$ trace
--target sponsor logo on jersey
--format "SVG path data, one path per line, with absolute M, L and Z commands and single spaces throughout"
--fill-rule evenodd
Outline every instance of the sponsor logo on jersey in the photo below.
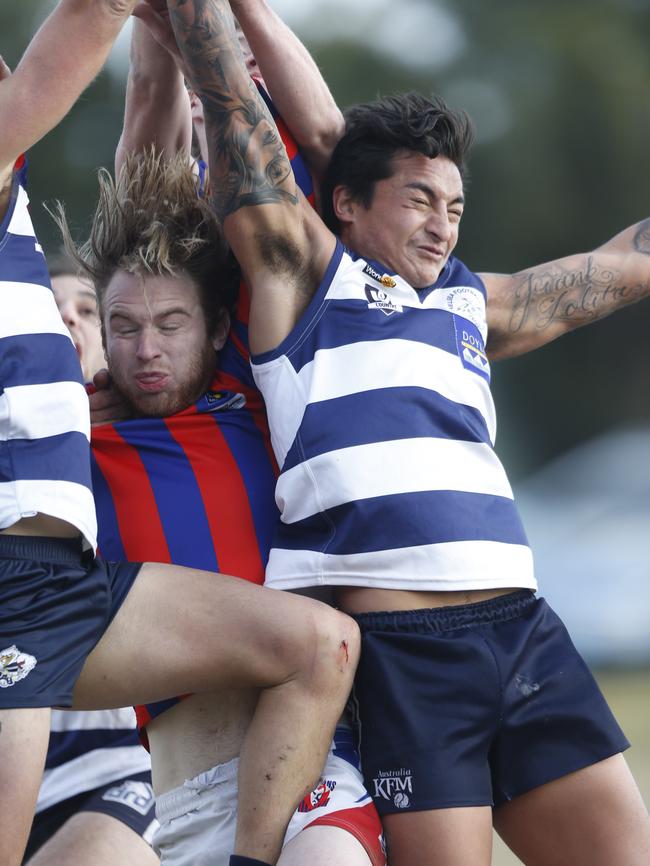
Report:
M 115 802 L 130 808 L 144 816 L 149 812 L 153 805 L 154 801 L 154 796 L 151 784 L 144 782 L 133 780 L 126 780 L 120 784 L 110 788 L 102 795 L 102 799 L 109 802 Z
M 297 811 L 301 813 L 309 812 L 327 805 L 330 799 L 331 795 L 335 788 L 337 783 L 335 780 L 323 780 L 317 787 L 306 796 L 298 806 Z
M 392 801 L 397 808 L 404 809 L 410 805 L 413 792 L 411 771 L 403 767 L 398 770 L 379 771 L 378 777 L 373 779 L 374 790 L 373 795 L 376 799 L 381 798 L 388 801 Z
M 225 411 L 232 409 L 242 409 L 246 404 L 246 399 L 243 393 L 237 393 L 221 391 L 209 391 L 205 393 L 204 398 L 210 412 Z
M 372 287 L 367 284 L 365 286 L 365 292 L 368 302 L 368 309 L 380 309 L 387 317 L 397 312 L 402 313 L 403 309 L 401 305 L 392 300 L 388 294 L 384 290 Z
M 19 650 L 16 645 L 12 645 L 0 651 L 0 688 L 9 688 L 27 676 L 37 664 L 37 659 L 33 656 Z
M 490 365 L 485 350 L 483 338 L 478 328 L 467 320 L 453 315 L 456 336 L 457 350 L 463 365 L 467 369 L 480 375 L 488 381 L 490 380 Z
M 377 281 L 382 285 L 388 288 L 394 288 L 397 284 L 394 278 L 387 274 L 381 274 L 369 264 L 365 265 L 363 272 L 365 275 L 369 276 Z

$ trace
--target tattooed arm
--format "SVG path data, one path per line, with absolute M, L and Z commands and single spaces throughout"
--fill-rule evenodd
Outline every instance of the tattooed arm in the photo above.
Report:
M 344 131 L 344 120 L 313 58 L 298 38 L 270 7 L 265 0 L 230 0 L 230 4 L 243 30 L 274 104 L 305 156 L 311 170 L 320 175 L 328 165 L 333 149 Z
M 543 345 L 571 330 L 604 317 L 618 309 L 650 295 L 650 218 L 630 227 L 590 253 L 574 255 L 522 271 L 512 275 L 482 274 L 488 293 L 488 354 L 492 360 L 519 355 Z
M 275 348 L 290 332 L 322 279 L 334 249 L 335 239 L 302 198 L 297 188 L 286 152 L 272 119 L 249 76 L 238 43 L 231 10 L 227 0 L 167 0 L 173 28 L 195 91 L 202 99 L 208 141 L 211 190 L 215 209 L 223 224 L 225 236 L 239 262 L 251 291 L 249 333 L 252 351 L 258 353 Z

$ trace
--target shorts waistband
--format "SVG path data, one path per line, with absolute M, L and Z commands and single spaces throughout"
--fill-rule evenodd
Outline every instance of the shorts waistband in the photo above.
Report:
M 360 627 L 362 633 L 375 630 L 394 632 L 427 633 L 439 633 L 466 626 L 470 626 L 513 619 L 522 614 L 536 603 L 537 599 L 532 590 L 524 589 L 481 602 L 437 608 L 429 608 L 401 611 L 390 611 L 370 612 L 352 615 Z
M 235 758 L 225 763 L 216 765 L 208 770 L 201 773 L 176 788 L 156 796 L 156 802 L 155 811 L 157 820 L 161 823 L 175 819 L 187 813 L 192 807 L 196 807 L 200 795 L 221 783 L 236 779 L 239 759 Z
M 38 562 L 49 562 L 58 564 L 79 566 L 86 562 L 87 555 L 83 550 L 82 538 L 57 538 L 49 537 L 13 535 L 0 533 L 0 558 L 32 560 Z

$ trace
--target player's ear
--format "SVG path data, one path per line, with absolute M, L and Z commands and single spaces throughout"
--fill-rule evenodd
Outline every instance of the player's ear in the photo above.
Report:
M 213 346 L 217 352 L 224 346 L 230 329 L 230 316 L 228 311 L 225 309 L 221 311 L 219 320 L 216 325 L 212 340 Z
M 340 185 L 334 188 L 332 195 L 332 202 L 334 213 L 337 219 L 342 226 L 354 223 L 356 214 L 360 204 L 353 198 L 349 188 L 343 185 Z

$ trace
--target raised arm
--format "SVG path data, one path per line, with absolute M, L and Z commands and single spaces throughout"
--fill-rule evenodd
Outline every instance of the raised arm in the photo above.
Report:
M 588 253 L 574 255 L 527 269 L 512 275 L 482 274 L 488 293 L 488 353 L 491 359 L 512 357 L 527 352 L 553 340 L 571 330 L 604 317 L 618 309 L 650 295 L 650 218 L 626 229 L 603 245 Z
M 303 151 L 311 169 L 317 174 L 321 174 L 327 165 L 333 150 L 344 130 L 344 120 L 313 58 L 298 38 L 269 6 L 266 0 L 231 0 L 231 7 L 245 35 L 275 106 L 298 144 Z
M 135 18 L 132 31 L 129 74 L 127 83 L 123 131 L 116 152 L 116 175 L 129 153 L 142 151 L 151 145 L 171 156 L 183 150 L 189 155 L 191 146 L 192 124 L 189 98 L 180 69 L 169 52 L 157 42 L 144 22 Z
M 34 37 L 14 73 L 0 80 L 0 172 L 13 164 L 19 155 L 27 150 L 53 128 L 65 116 L 80 94 L 100 70 L 119 31 L 135 5 L 135 0 L 61 0 Z
M 289 161 L 272 119 L 249 76 L 239 47 L 230 8 L 226 0 L 168 0 L 174 30 L 193 88 L 203 102 L 210 161 L 211 190 L 215 208 L 223 224 L 226 237 L 242 268 L 252 296 L 249 330 L 252 350 L 257 353 L 276 347 L 290 331 L 321 280 L 334 249 L 334 238 L 315 215 L 298 192 Z

